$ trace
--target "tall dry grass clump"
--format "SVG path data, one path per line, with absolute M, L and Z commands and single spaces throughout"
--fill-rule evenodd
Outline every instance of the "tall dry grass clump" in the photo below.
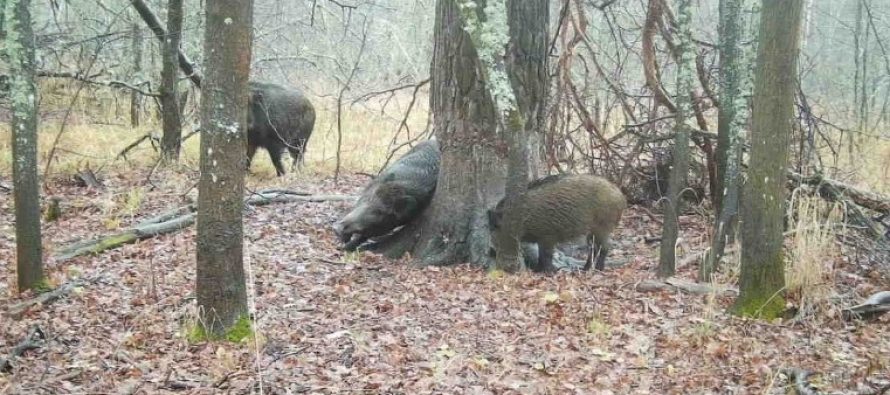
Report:
M 786 285 L 789 296 L 797 300 L 801 315 L 822 315 L 831 313 L 832 305 L 829 300 L 836 294 L 833 279 L 833 266 L 841 254 L 840 247 L 837 242 L 837 237 L 845 231 L 843 219 L 843 208 L 841 204 L 828 202 L 802 188 L 793 193 L 789 206 L 790 234 L 790 245 L 789 264 L 786 271 Z

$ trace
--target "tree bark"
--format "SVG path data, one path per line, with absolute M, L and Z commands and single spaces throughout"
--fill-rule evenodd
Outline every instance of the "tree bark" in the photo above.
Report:
M 35 78 L 35 46 L 28 0 L 7 0 L 4 4 L 4 23 L 6 30 L 5 53 L 10 69 L 10 97 L 12 112 L 10 128 L 12 132 L 13 170 L 16 240 L 17 283 L 19 291 L 42 288 L 44 284 L 37 163 L 37 93 Z
M 162 68 L 160 100 L 162 112 L 163 133 L 161 143 L 161 154 L 164 161 L 168 163 L 176 162 L 179 157 L 181 141 L 181 116 L 178 98 L 179 94 L 178 85 L 178 69 L 177 62 L 181 39 L 183 5 L 181 0 L 168 0 L 167 15 L 167 35 L 162 45 Z
M 720 55 L 720 66 L 721 102 L 718 115 L 717 164 L 717 174 L 714 198 L 715 222 L 712 240 L 712 247 L 701 267 L 699 279 L 707 282 L 724 252 L 726 244 L 733 240 L 737 224 L 742 141 L 741 134 L 748 116 L 747 103 L 745 98 L 750 82 L 750 65 L 748 51 L 742 47 L 743 38 L 749 37 L 745 28 L 745 16 L 743 11 L 748 9 L 746 0 L 721 0 Z
M 381 246 L 384 253 L 391 257 L 399 257 L 408 252 L 414 257 L 416 265 L 444 265 L 465 262 L 488 264 L 489 236 L 486 210 L 494 205 L 504 193 L 506 147 L 500 139 L 494 105 L 488 87 L 484 84 L 477 52 L 467 32 L 463 29 L 460 12 L 456 0 L 438 0 L 436 7 L 430 105 L 434 118 L 434 132 L 440 146 L 441 159 L 436 191 L 430 205 L 418 219 L 405 227 Z
M 546 113 L 550 83 L 547 58 L 549 26 L 549 2 L 545 0 L 508 1 L 508 18 L 510 41 L 507 57 L 507 68 L 520 112 L 524 118 L 525 133 L 524 140 L 527 150 L 526 158 L 528 165 L 528 178 L 535 179 L 543 177 L 547 171 L 542 160 L 542 146 Z
M 138 23 L 133 23 L 131 28 L 132 40 L 131 47 L 133 59 L 133 77 L 141 77 L 142 69 L 142 62 L 143 42 Z M 135 128 L 140 125 L 140 117 L 142 109 L 142 98 L 139 92 L 135 90 L 130 90 L 130 114 L 131 126 Z
M 151 29 L 157 39 L 163 43 L 167 34 L 157 17 L 148 7 L 143 0 L 129 0 L 148 27 Z M 179 50 L 178 57 L 178 62 L 180 67 L 183 72 L 192 82 L 196 86 L 201 88 L 202 77 L 186 54 Z
M 201 321 L 206 332 L 212 336 L 222 336 L 234 325 L 245 318 L 248 312 L 243 261 L 243 231 L 242 216 L 244 183 L 247 103 L 249 94 L 248 79 L 250 73 L 253 0 L 216 0 L 205 2 L 206 25 L 204 39 L 204 53 L 206 57 L 206 77 L 201 104 L 202 131 L 200 161 L 201 173 L 199 188 L 197 223 L 197 254 L 196 297 Z
M 764 0 L 761 14 L 760 37 L 756 69 L 750 161 L 741 207 L 742 215 L 740 293 L 733 308 L 736 314 L 772 319 L 780 315 L 784 308 L 783 290 L 785 286 L 783 252 L 783 216 L 785 212 L 785 177 L 793 118 L 793 104 L 797 71 L 803 0 Z
M 694 56 L 692 52 L 691 15 L 691 7 L 690 0 L 680 0 L 678 7 L 677 29 L 678 27 L 677 42 L 678 62 L 677 75 L 676 121 L 671 173 L 668 180 L 668 195 L 663 199 L 664 215 L 664 225 L 660 251 L 660 256 L 658 272 L 659 277 L 665 278 L 675 274 L 676 254 L 675 247 L 679 231 L 678 216 L 680 212 L 682 200 L 681 195 L 686 186 L 689 166 L 689 147 L 690 133 L 687 121 L 693 113 L 691 92 L 693 91 L 694 69 Z

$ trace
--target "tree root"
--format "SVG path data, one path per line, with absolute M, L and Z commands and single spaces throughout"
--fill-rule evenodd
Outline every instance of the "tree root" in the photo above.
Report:
M 46 339 L 46 335 L 39 326 L 35 325 L 31 327 L 31 328 L 27 336 L 20 343 L 13 347 L 7 358 L 0 358 L 0 372 L 7 373 L 11 371 L 13 367 L 13 360 L 23 355 L 26 351 L 34 349 L 40 348 Z
M 686 293 L 698 295 L 704 295 L 714 293 L 721 295 L 726 294 L 737 294 L 738 290 L 726 285 L 715 284 L 697 283 L 673 277 L 662 280 L 643 280 L 635 286 L 637 290 L 643 292 L 654 292 L 672 290 L 678 290 Z

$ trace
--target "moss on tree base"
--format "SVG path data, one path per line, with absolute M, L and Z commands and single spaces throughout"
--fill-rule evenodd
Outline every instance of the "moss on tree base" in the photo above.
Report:
M 227 330 L 221 334 L 216 334 L 207 331 L 207 328 L 199 323 L 195 323 L 188 329 L 186 337 L 190 343 L 197 343 L 201 342 L 225 340 L 230 342 L 237 343 L 244 341 L 244 339 L 252 338 L 254 334 L 251 321 L 249 317 L 245 315 L 240 318 Z
M 746 297 L 740 296 L 732 307 L 730 312 L 738 316 L 762 319 L 770 320 L 782 317 L 785 310 L 785 304 L 784 297 L 779 293 L 774 295 L 751 295 Z

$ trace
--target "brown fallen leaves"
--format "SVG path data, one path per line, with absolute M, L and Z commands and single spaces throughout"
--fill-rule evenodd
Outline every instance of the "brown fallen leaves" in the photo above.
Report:
M 56 284 L 80 277 L 95 279 L 53 304 L 32 309 L 20 320 L 0 319 L 0 353 L 6 354 L 36 324 L 48 334 L 44 346 L 17 359 L 11 374 L 0 374 L 0 394 L 80 393 L 179 394 L 256 393 L 260 385 L 266 393 L 433 393 L 488 394 L 521 393 L 598 394 L 783 393 L 782 368 L 799 367 L 819 373 L 810 379 L 820 389 L 837 394 L 878 388 L 890 378 L 890 333 L 886 321 L 865 325 L 824 320 L 795 323 L 769 323 L 736 319 L 725 314 L 732 295 L 712 298 L 671 291 L 638 292 L 633 285 L 652 276 L 656 245 L 644 243 L 645 235 L 658 235 L 658 225 L 632 209 L 625 215 L 610 262 L 624 264 L 603 273 L 493 276 L 470 266 L 419 269 L 371 255 L 345 256 L 338 249 L 329 224 L 349 207 L 347 202 L 279 204 L 258 208 L 245 213 L 247 245 L 254 282 L 259 351 L 252 344 L 190 344 L 184 340 L 183 325 L 193 307 L 194 262 L 193 229 L 109 251 L 99 257 L 81 257 L 61 265 L 47 265 Z M 57 193 L 80 205 L 44 230 L 50 250 L 76 237 L 84 238 L 107 232 L 104 220 L 120 211 L 107 201 L 133 187 L 126 178 L 112 178 L 105 192 L 64 187 Z M 123 225 L 182 203 L 175 182 L 147 192 L 135 216 L 122 218 Z M 10 279 L 13 246 L 10 202 L 0 201 L 0 273 Z M 357 177 L 340 186 L 318 180 L 286 186 L 290 189 L 329 193 L 356 192 L 365 178 Z M 686 217 L 685 240 L 699 240 L 707 226 L 701 218 Z M 0 290 L 2 307 L 23 299 L 9 296 L 9 280 Z M 679 274 L 690 278 L 696 267 L 687 267 Z

